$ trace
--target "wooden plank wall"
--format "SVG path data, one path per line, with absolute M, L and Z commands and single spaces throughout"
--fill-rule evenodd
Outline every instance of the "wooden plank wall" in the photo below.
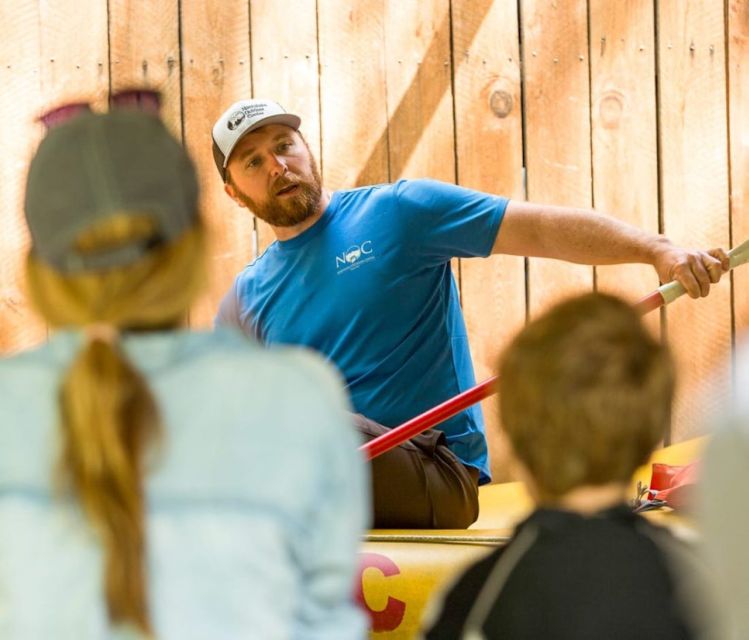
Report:
M 46 334 L 46 327 L 35 316 L 23 288 L 23 256 L 28 246 L 28 234 L 22 220 L 22 207 L 25 182 L 25 169 L 28 164 L 32 150 L 38 141 L 39 132 L 30 115 L 37 109 L 41 99 L 40 64 L 40 9 L 35 3 L 18 8 L 0 2 L 0 21 L 13 37 L 0 39 L 0 81 L 4 89 L 0 94 L 0 116 L 4 124 L 0 128 L 0 201 L 2 208 L 0 219 L 0 351 L 7 353 L 41 341 Z
M 612 3 L 605 0 L 595 0 L 590 3 L 591 125 L 593 184 L 593 203 L 597 209 L 614 213 L 620 218 L 654 233 L 659 232 L 657 125 L 655 70 L 656 59 L 654 14 L 651 0 L 634 0 Z M 596 268 L 597 285 L 601 288 L 633 300 L 658 286 L 656 271 L 646 265 L 618 265 Z M 660 324 L 659 314 L 653 313 L 646 320 L 656 332 Z
M 725 20 L 723 3 L 686 0 L 682 2 L 657 2 L 659 119 L 661 212 L 663 231 L 679 244 L 693 243 L 704 246 L 725 246 L 729 245 L 728 170 L 726 103 Z M 702 383 L 721 362 L 731 343 L 730 288 L 727 281 L 705 300 L 678 299 L 666 312 L 668 337 L 677 347 L 677 358 L 682 392 L 678 394 L 673 432 L 678 439 L 695 435 L 699 427 L 692 418 L 704 409 L 702 402 L 718 402 L 730 389 L 724 388 L 721 394 L 712 394 L 708 400 L 701 395 Z
M 213 123 L 220 113 L 234 102 L 251 93 L 251 66 L 249 34 L 249 7 L 245 0 L 224 0 L 220 2 L 180 2 L 180 16 L 183 122 L 184 140 L 197 164 L 203 190 L 201 206 L 212 238 L 209 258 L 211 279 L 208 294 L 196 306 L 191 318 L 194 326 L 210 326 L 216 307 L 232 277 L 253 257 L 255 244 L 254 222 L 245 210 L 235 206 L 225 194 L 212 157 L 211 131 Z
M 587 4 L 586 0 L 562 0 L 558 2 L 543 0 L 525 0 L 521 6 L 521 34 L 522 42 L 525 118 L 525 160 L 528 200 L 552 204 L 586 208 L 592 206 L 592 193 Z M 529 263 L 529 307 L 532 315 L 572 292 L 591 288 L 593 284 L 593 269 L 587 266 L 564 264 L 545 259 L 531 259 Z
M 333 189 L 423 175 L 515 198 L 597 208 L 691 246 L 729 246 L 749 236 L 749 0 L 295 0 L 292 6 L 267 0 L 184 1 L 178 0 L 22 0 L 0 5 L 4 39 L 0 43 L 0 122 L 0 204 L 0 352 L 9 353 L 43 340 L 47 329 L 33 314 L 23 289 L 22 264 L 28 241 L 21 214 L 25 168 L 42 131 L 33 119 L 44 109 L 72 99 L 89 99 L 102 109 L 110 91 L 145 84 L 163 91 L 165 120 L 193 154 L 201 174 L 203 210 L 212 235 L 209 290 L 190 315 L 193 326 L 209 326 L 220 296 L 239 270 L 273 240 L 269 228 L 225 197 L 210 154 L 210 128 L 217 115 L 235 100 L 250 96 L 274 98 L 303 117 L 303 133 L 318 159 L 326 186 Z M 635 299 L 657 285 L 652 268 L 641 266 L 591 268 L 509 257 L 455 262 L 479 380 L 490 374 L 501 348 L 523 322 L 565 294 L 596 287 Z M 683 300 L 647 320 L 656 331 L 662 328 L 676 351 L 683 372 L 672 439 L 678 441 L 698 433 L 704 404 L 699 392 L 713 368 L 725 358 L 737 333 L 749 327 L 749 268 L 743 268 L 704 301 Z M 494 400 L 484 403 L 498 478 L 503 477 Z
M 749 236 L 749 71 L 747 67 L 749 59 L 749 0 L 730 0 L 728 4 L 727 33 L 729 121 L 730 205 L 732 244 L 741 242 Z M 734 285 L 732 302 L 735 315 L 735 327 L 749 327 L 749 273 L 745 270 L 737 270 L 733 278 Z

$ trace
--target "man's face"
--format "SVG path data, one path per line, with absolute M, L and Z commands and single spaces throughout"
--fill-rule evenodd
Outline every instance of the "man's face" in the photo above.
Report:
M 227 183 L 224 190 L 241 206 L 245 206 L 261 219 L 274 226 L 289 227 L 299 224 L 317 212 L 320 204 L 322 189 L 320 176 L 308 146 L 299 133 L 286 125 L 272 124 L 260 128 L 243 137 L 232 152 L 227 168 Z

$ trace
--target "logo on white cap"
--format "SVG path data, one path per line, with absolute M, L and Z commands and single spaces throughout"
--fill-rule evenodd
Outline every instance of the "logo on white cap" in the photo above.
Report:
M 232 131 L 236 129 L 242 122 L 245 118 L 245 114 L 241 111 L 237 111 L 229 116 L 227 123 L 227 128 Z
M 265 116 L 267 111 L 269 116 L 284 114 L 284 110 L 278 105 L 272 105 L 267 102 L 261 102 L 257 103 L 252 103 L 242 104 L 239 109 L 228 116 L 227 123 L 227 128 L 232 131 L 238 128 L 239 126 L 246 118 L 250 120 L 255 119 L 259 120 Z

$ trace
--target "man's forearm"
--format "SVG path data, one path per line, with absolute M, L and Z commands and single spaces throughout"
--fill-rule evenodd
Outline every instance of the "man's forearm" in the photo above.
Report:
M 607 215 L 590 210 L 511 201 L 508 205 L 493 247 L 493 253 L 552 258 L 583 264 L 598 265 L 629 263 L 645 263 L 653 266 L 662 282 L 678 280 L 692 297 L 708 295 L 710 283 L 718 282 L 723 271 L 728 270 L 728 259 L 722 248 L 706 251 L 686 249 L 675 245 L 664 236 L 653 234 Z
M 610 216 L 590 210 L 564 207 L 558 207 L 511 201 L 508 205 L 503 222 L 493 248 L 493 253 L 552 258 L 583 264 L 600 265 L 636 262 L 654 265 L 657 253 L 672 244 L 665 237 L 652 234 Z

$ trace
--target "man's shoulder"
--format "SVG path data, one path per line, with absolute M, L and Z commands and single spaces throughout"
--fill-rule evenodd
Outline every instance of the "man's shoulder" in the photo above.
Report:
M 397 197 L 399 193 L 405 189 L 430 190 L 437 190 L 454 187 L 456 185 L 426 177 L 418 178 L 402 178 L 393 182 L 387 182 L 361 186 L 338 190 L 335 192 L 336 196 L 342 199 L 350 200 L 374 197 Z
M 278 246 L 278 241 L 274 240 L 260 252 L 249 262 L 245 266 L 239 273 L 238 275 L 246 274 L 251 275 L 261 270 L 271 263 L 275 259 Z
M 393 195 L 395 185 L 390 183 L 379 183 L 377 184 L 367 185 L 344 189 L 334 191 L 334 201 L 336 210 L 345 210 L 351 207 L 359 208 L 362 204 L 372 200 L 379 200 L 390 197 Z
M 387 212 L 398 213 L 409 210 L 414 203 L 426 198 L 439 198 L 445 188 L 449 189 L 452 185 L 425 178 L 401 179 L 391 183 L 382 183 L 339 190 L 334 193 L 333 203 L 335 218 L 340 222 L 347 220 L 352 216 L 364 217 L 371 211 L 376 209 L 380 216 Z

